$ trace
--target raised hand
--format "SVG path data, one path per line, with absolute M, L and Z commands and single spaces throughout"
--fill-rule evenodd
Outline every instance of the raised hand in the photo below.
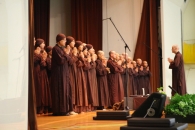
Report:
M 70 46 L 68 44 L 65 49 L 64 47 L 64 50 L 67 55 L 68 54 L 70 53 Z

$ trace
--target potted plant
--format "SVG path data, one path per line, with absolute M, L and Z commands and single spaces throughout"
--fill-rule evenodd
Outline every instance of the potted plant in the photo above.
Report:
M 165 117 L 168 118 L 175 118 L 176 122 L 181 123 L 195 123 L 195 94 L 188 94 L 182 95 L 176 94 L 170 99 L 170 103 L 169 104 L 165 106 L 164 113 L 165 111 Z

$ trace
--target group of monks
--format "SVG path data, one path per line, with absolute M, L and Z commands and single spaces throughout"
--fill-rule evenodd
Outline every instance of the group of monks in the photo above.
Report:
M 36 96 L 37 114 L 46 114 L 50 111 L 55 115 L 65 115 L 67 116 L 94 110 L 107 108 L 113 106 L 113 104 L 122 101 L 126 96 L 135 95 L 151 94 L 150 81 L 150 77 L 151 75 L 147 61 L 142 61 L 141 59 L 137 59 L 137 61 L 133 61 L 126 53 L 119 54 L 114 51 L 110 51 L 108 60 L 104 55 L 104 52 L 100 50 L 95 55 L 95 50 L 91 44 L 86 44 L 80 41 L 75 41 L 74 37 L 68 36 L 67 37 L 63 34 L 58 34 L 56 37 L 56 45 L 53 47 L 49 46 L 45 47 L 44 39 L 35 39 L 34 62 L 34 68 L 33 72 L 34 76 L 34 83 Z

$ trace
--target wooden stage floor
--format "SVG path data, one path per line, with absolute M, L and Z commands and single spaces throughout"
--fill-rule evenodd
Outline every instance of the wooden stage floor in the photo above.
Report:
M 127 121 L 123 120 L 93 120 L 93 117 L 96 116 L 96 112 L 87 112 L 85 113 L 76 115 L 66 116 L 55 116 L 47 115 L 39 116 L 37 117 L 38 129 L 41 130 L 120 130 L 120 126 L 123 126 L 127 124 Z M 195 130 L 195 124 L 188 124 L 188 128 L 185 130 Z M 131 111 L 130 113 L 132 113 Z

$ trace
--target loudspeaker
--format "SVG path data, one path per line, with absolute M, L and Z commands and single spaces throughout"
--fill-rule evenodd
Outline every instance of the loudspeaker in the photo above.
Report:
M 135 110 L 133 114 L 132 113 L 131 117 L 141 117 L 146 118 L 144 117 L 151 118 L 149 117 L 154 118 L 161 118 L 163 109 L 165 104 L 166 96 L 165 94 L 157 93 L 152 93 L 140 106 L 137 110 Z

